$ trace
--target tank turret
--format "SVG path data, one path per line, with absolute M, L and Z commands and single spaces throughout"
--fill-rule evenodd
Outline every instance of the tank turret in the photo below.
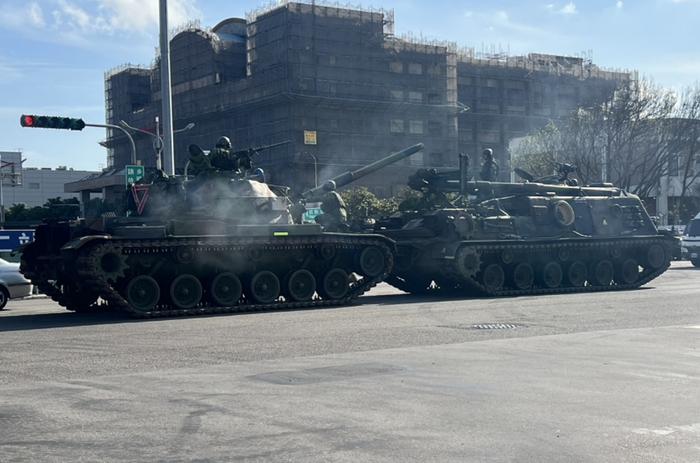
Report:
M 125 191 L 125 203 L 129 201 L 128 214 L 120 217 L 104 217 L 97 221 L 82 220 L 45 223 L 36 228 L 35 241 L 23 248 L 21 269 L 43 292 L 70 310 L 84 312 L 106 307 L 142 317 L 187 315 L 342 305 L 348 303 L 384 279 L 393 266 L 394 243 L 383 235 L 340 233 L 329 233 L 317 224 L 295 224 L 291 222 L 286 188 L 264 184 L 264 174 L 253 169 L 251 160 L 257 150 L 230 151 L 227 143 L 219 143 L 212 157 L 194 144 L 189 148 L 195 175 L 167 177 L 161 172 Z

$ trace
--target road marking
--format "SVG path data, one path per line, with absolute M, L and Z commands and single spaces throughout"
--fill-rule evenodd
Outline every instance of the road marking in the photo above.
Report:
M 649 429 L 645 428 L 633 429 L 632 432 L 637 434 L 644 435 L 653 435 L 666 436 L 678 432 L 683 432 L 696 434 L 700 434 L 700 423 L 696 423 L 694 424 L 686 425 L 668 426 L 663 428 L 657 429 Z

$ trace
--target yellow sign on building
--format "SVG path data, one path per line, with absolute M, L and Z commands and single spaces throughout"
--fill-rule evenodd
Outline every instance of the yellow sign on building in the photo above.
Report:
M 311 131 L 305 130 L 304 133 L 304 144 L 307 145 L 317 145 L 317 132 L 315 131 Z

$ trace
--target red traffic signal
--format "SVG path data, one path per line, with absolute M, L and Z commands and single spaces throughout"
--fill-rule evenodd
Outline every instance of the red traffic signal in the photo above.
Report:
M 70 130 L 83 130 L 86 126 L 85 122 L 81 119 L 64 117 L 48 116 L 22 115 L 20 118 L 20 123 L 22 127 L 44 128 L 48 128 Z
M 22 115 L 20 119 L 21 126 L 24 127 L 33 127 L 34 125 L 35 120 L 34 116 L 28 115 Z

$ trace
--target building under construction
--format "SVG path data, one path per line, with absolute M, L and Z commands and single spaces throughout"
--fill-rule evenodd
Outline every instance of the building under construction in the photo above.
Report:
M 178 32 L 171 40 L 173 107 L 175 130 L 195 122 L 193 130 L 175 135 L 176 168 L 182 169 L 188 158 L 187 146 L 193 142 L 209 149 L 221 134 L 231 137 L 235 150 L 287 141 L 286 145 L 262 152 L 255 164 L 265 169 L 271 182 L 304 188 L 342 171 L 370 162 L 384 154 L 423 141 L 425 151 L 364 181 L 379 195 L 393 194 L 414 168 L 455 166 L 458 152 L 469 153 L 475 166 L 482 148 L 493 147 L 505 177 L 508 173 L 507 143 L 580 106 L 604 100 L 620 82 L 634 77 L 630 73 L 604 71 L 583 58 L 531 54 L 523 57 L 479 53 L 453 45 L 394 35 L 394 12 L 290 2 L 250 13 L 246 19 L 228 18 L 209 30 L 193 25 Z M 152 131 L 161 109 L 159 61 L 149 68 L 126 66 L 107 72 L 105 82 L 107 122 L 115 124 L 123 120 L 133 126 Z M 130 146 L 118 131 L 108 131 L 109 165 L 117 169 L 130 162 Z M 140 161 L 149 167 L 156 164 L 151 138 L 143 135 L 136 137 Z

